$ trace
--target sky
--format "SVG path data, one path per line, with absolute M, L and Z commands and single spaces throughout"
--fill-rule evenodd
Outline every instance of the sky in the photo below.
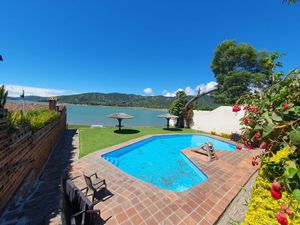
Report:
M 292 6 L 282 4 L 282 0 L 244 0 L 210 1 L 188 0 L 91 0 L 87 1 L 77 0 L 32 0 L 22 1 L 10 0 L 1 2 L 0 13 L 0 53 L 3 57 L 3 62 L 0 62 L 0 83 L 5 84 L 11 96 L 19 95 L 23 88 L 27 95 L 38 95 L 45 96 L 89 92 L 98 92 L 109 93 L 114 92 L 147 95 L 163 95 L 172 96 L 179 88 L 193 95 L 199 86 L 203 89 L 209 89 L 215 85 L 215 79 L 210 67 L 215 48 L 225 40 L 234 39 L 239 43 L 248 43 L 260 50 L 275 51 L 288 54 L 282 58 L 284 72 L 299 66 L 300 40 L 300 3 Z

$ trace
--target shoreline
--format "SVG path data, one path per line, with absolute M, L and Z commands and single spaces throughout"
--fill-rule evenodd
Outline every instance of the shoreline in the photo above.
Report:
M 104 105 L 98 104 L 100 105 L 88 104 L 81 104 L 73 103 L 59 102 L 58 100 L 57 104 L 60 105 L 68 105 L 83 106 L 87 106 L 104 107 L 108 107 L 123 108 L 140 109 L 156 111 L 162 111 L 167 112 L 168 110 L 169 109 L 163 108 L 151 108 L 135 106 L 112 106 Z M 49 103 L 46 101 L 26 101 L 26 98 L 25 100 L 25 104 L 39 104 L 43 105 Z M 17 103 L 23 103 L 23 101 L 13 100 L 9 100 L 6 102 Z

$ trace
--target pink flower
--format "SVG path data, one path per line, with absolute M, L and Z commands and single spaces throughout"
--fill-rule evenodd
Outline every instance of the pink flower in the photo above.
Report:
M 232 109 L 233 112 L 237 112 L 241 110 L 240 106 L 236 105 L 234 105 Z
M 292 215 L 293 213 L 291 209 L 287 208 L 286 207 L 285 211 L 288 215 Z
M 282 225 L 288 225 L 288 221 L 285 214 L 281 212 L 277 215 L 277 221 Z
M 276 191 L 276 190 L 272 188 L 271 190 L 271 194 L 273 198 L 277 200 L 282 198 L 282 193 L 280 191 Z
M 280 192 L 281 188 L 280 184 L 276 181 L 273 181 L 272 184 L 272 189 L 273 189 L 278 192 Z
M 284 104 L 283 106 L 286 111 L 287 109 L 288 111 L 289 107 L 288 103 L 284 103 Z
M 237 150 L 241 150 L 242 148 L 242 146 L 238 145 L 236 146 Z
M 247 117 L 243 117 L 242 120 L 244 124 L 248 124 L 248 118 Z
M 254 135 L 254 139 L 258 139 L 262 136 L 258 133 L 257 133 Z
M 243 110 L 249 110 L 249 106 L 248 105 L 244 107 Z

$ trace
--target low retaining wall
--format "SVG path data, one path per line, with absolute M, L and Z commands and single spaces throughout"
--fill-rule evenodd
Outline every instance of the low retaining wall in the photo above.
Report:
M 41 171 L 49 155 L 63 133 L 66 127 L 66 109 L 63 107 L 60 111 L 60 117 L 35 133 L 31 133 L 30 129 L 26 128 L 13 134 L 8 134 L 7 121 L 7 111 L 0 108 L 0 200 L 0 213 L 4 208 L 9 200 L 13 200 L 25 193 L 31 188 Z

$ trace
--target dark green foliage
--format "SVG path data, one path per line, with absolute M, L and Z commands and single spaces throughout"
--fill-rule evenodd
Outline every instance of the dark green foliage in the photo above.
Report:
M 5 90 L 5 86 L 3 84 L 0 88 L 0 108 L 4 108 L 4 107 L 6 103 L 8 92 L 9 91 Z
M 257 88 L 264 88 L 273 83 L 273 68 L 276 66 L 280 66 L 280 63 L 275 63 L 275 60 L 280 56 L 276 53 L 271 54 L 264 51 L 258 51 L 248 44 L 238 44 L 233 40 L 225 41 L 219 45 L 215 51 L 215 54 L 211 66 L 217 80 L 219 89 L 215 96 L 216 102 L 226 104 L 233 104 L 237 101 L 239 97 Z
M 266 166 L 265 171 L 268 178 L 270 182 L 274 181 L 277 178 L 283 175 L 284 171 L 284 168 L 282 164 L 281 163 L 273 162 L 270 162 L 266 163 Z
M 184 91 L 178 91 L 176 94 L 176 98 L 172 103 L 169 110 L 170 113 L 179 117 L 177 126 L 179 127 L 183 127 L 184 125 L 184 121 L 185 109 L 185 105 L 187 102 L 186 95 Z

